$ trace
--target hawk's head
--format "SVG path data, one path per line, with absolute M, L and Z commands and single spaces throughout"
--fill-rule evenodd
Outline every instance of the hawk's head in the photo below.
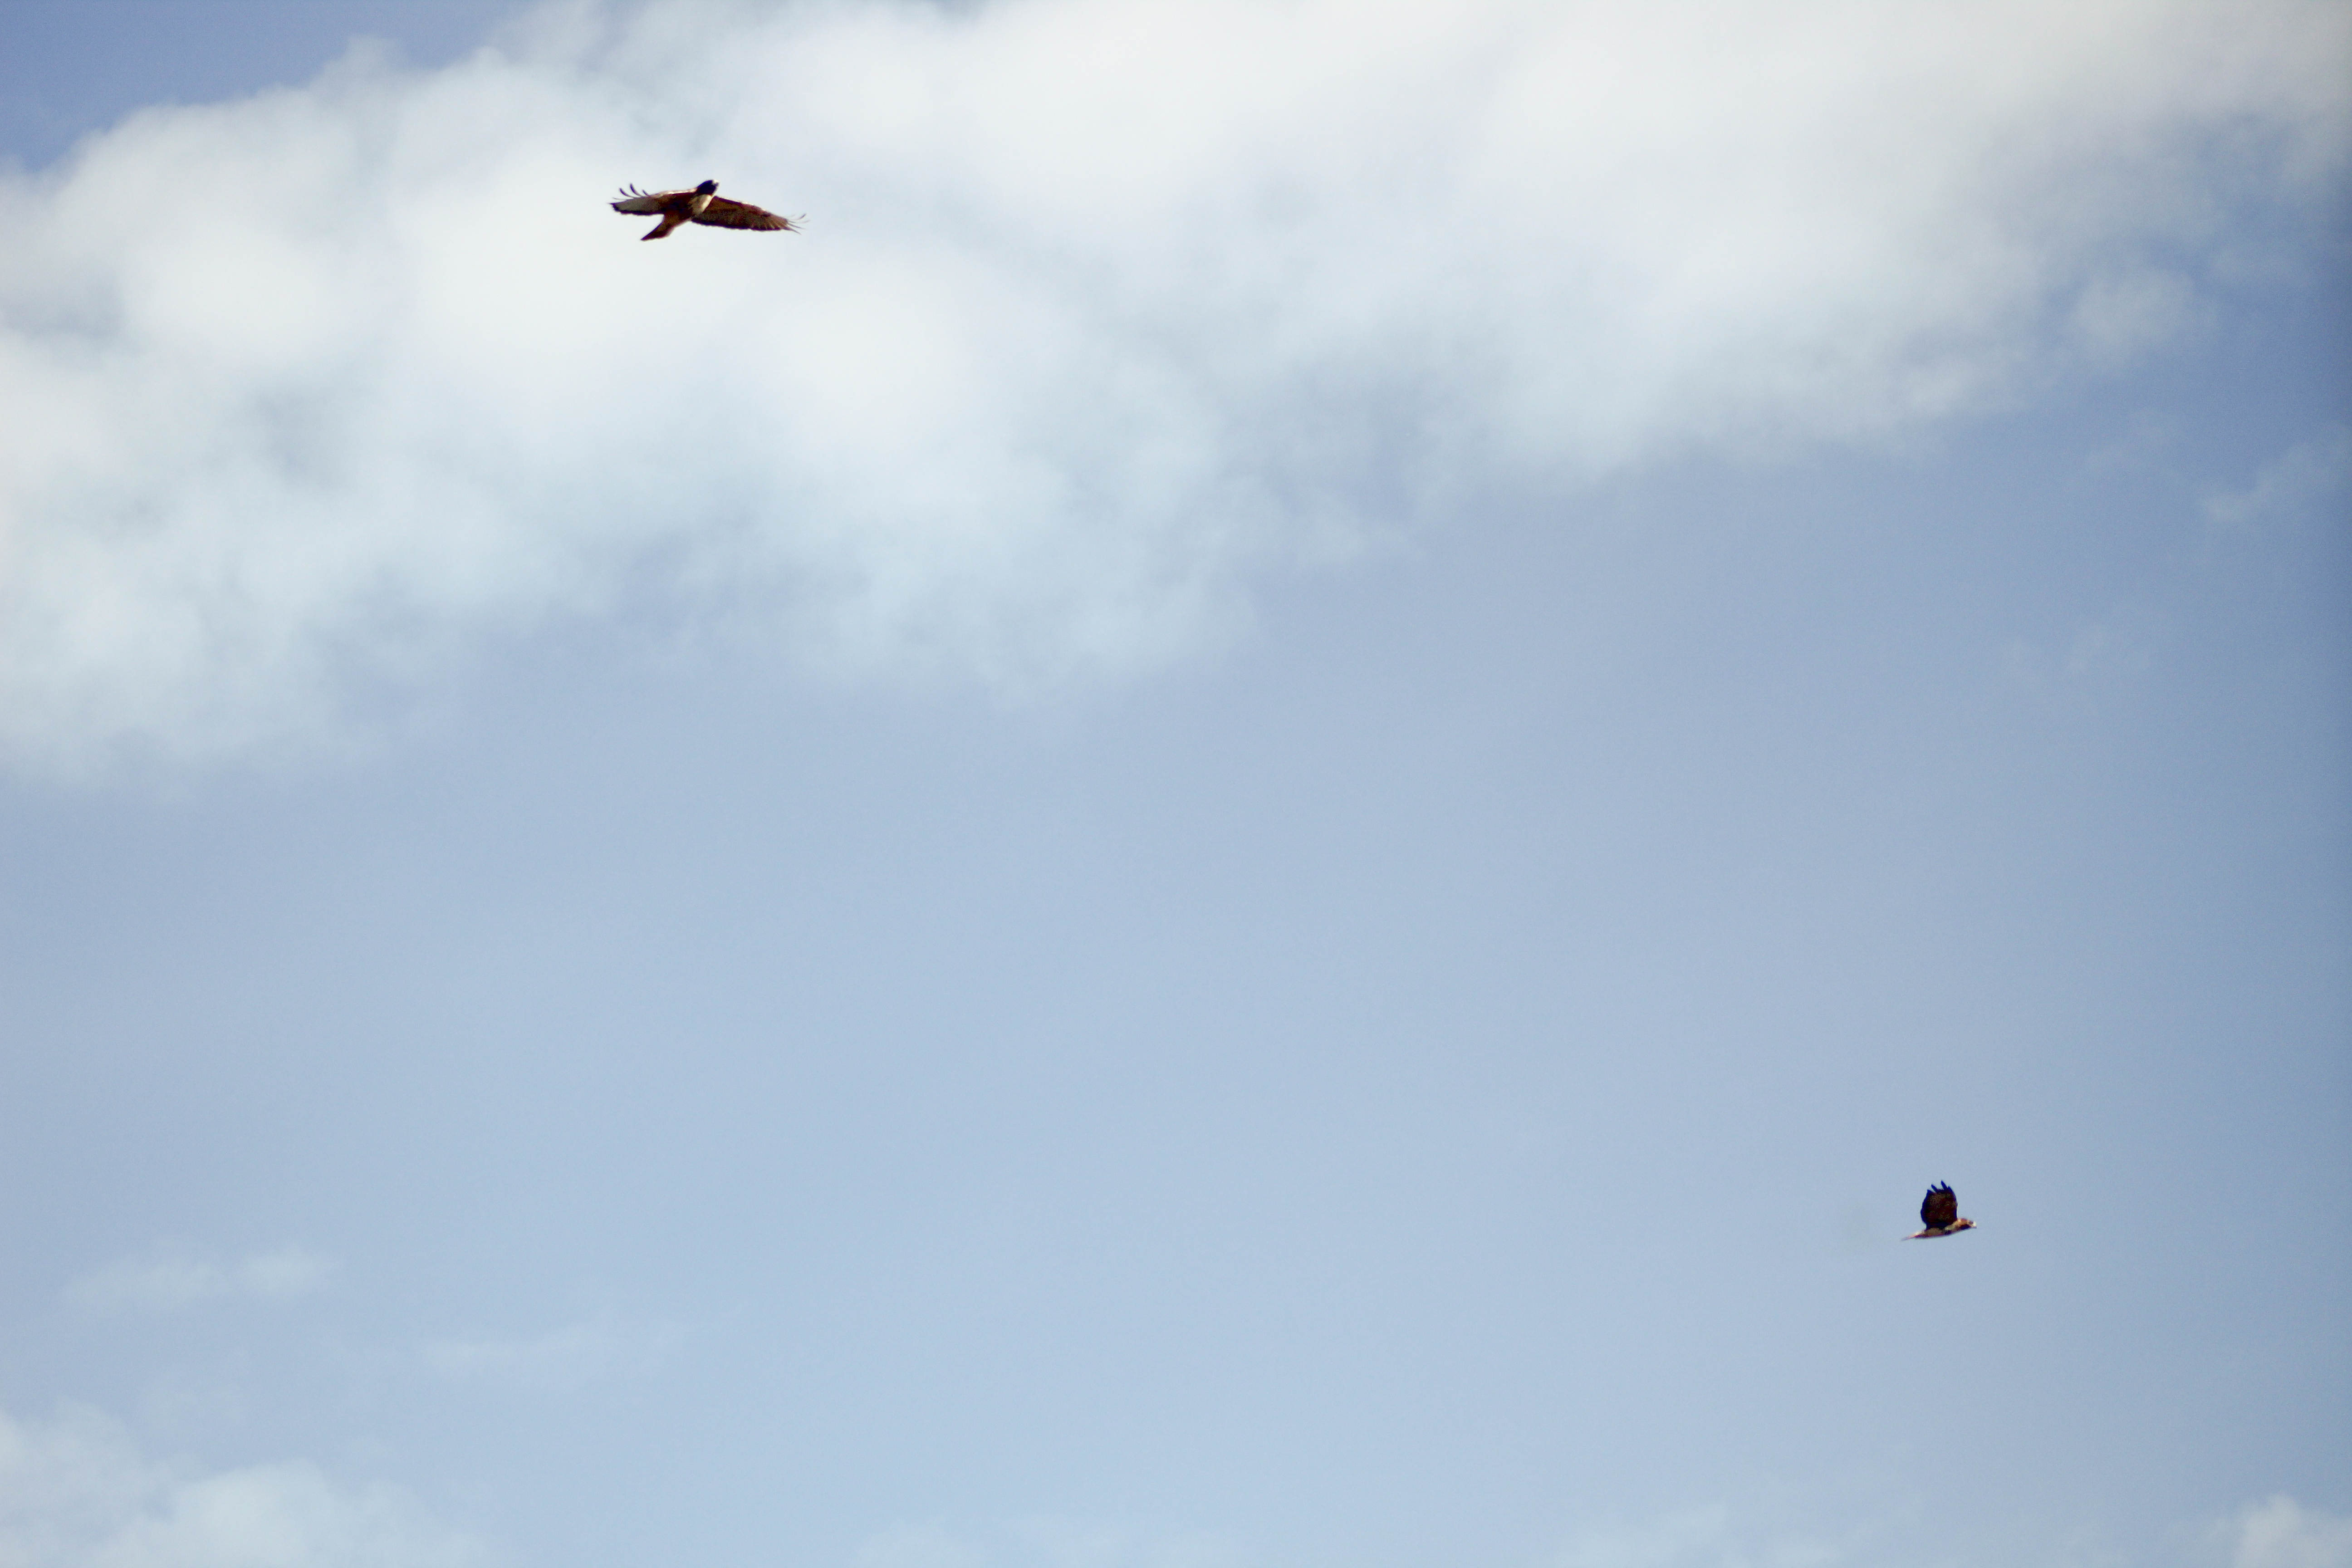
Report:
M 713 195 L 718 187 L 716 181 L 706 179 L 696 187 L 696 194 L 706 195 Z

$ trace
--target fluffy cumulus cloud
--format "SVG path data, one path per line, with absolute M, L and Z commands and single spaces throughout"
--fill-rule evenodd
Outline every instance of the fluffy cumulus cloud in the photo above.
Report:
M 0 742 L 18 765 L 73 768 L 132 750 L 197 759 L 313 736 L 467 644 L 572 616 L 649 613 L 835 669 L 928 673 L 1016 688 L 1146 668 L 1213 636 L 1252 575 L 1327 561 L 1503 486 L 1549 491 L 1678 452 L 1853 440 L 2006 398 L 2140 350 L 2196 313 L 2203 258 L 2247 205 L 2306 197 L 2336 180 L 2346 139 L 2346 11 L 2323 0 L 1989 0 L 1925 8 L 1860 4 L 1210 3 L 728 5 L 692 0 L 621 13 L 557 7 L 448 68 L 418 72 L 361 50 L 303 88 L 134 115 L 52 168 L 1 178 Z M 600 204 L 620 181 L 677 184 L 710 175 L 736 196 L 810 216 L 803 236 L 688 230 L 653 246 Z
M 343 1488 L 309 1463 L 272 1464 L 207 1473 L 150 1459 L 118 1426 L 93 1413 L 77 1410 L 52 1421 L 16 1421 L 0 1413 L 0 1563 L 11 1568 L 469 1568 L 483 1558 L 469 1542 L 422 1524 L 400 1500 L 384 1491 Z

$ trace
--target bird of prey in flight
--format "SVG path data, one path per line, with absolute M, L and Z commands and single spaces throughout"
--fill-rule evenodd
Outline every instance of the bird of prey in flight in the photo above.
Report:
M 646 194 L 631 186 L 623 188 L 623 199 L 612 204 L 615 211 L 631 215 L 661 215 L 658 225 L 641 237 L 646 240 L 660 239 L 687 221 L 712 226 L 761 230 L 795 230 L 797 222 L 753 205 L 716 195 L 717 181 L 706 180 L 694 188 Z
M 1920 1210 L 1923 1229 L 1906 1236 L 1905 1239 L 1933 1238 L 1953 1235 L 1977 1226 L 1973 1220 L 1959 1217 L 1956 1194 L 1948 1184 L 1939 1184 L 1927 1190 Z

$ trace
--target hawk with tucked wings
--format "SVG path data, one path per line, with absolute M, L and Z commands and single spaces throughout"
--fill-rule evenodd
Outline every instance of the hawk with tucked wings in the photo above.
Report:
M 623 189 L 623 199 L 611 204 L 615 211 L 630 215 L 660 215 L 657 226 L 640 237 L 646 240 L 660 239 L 688 221 L 712 226 L 761 230 L 796 230 L 798 222 L 751 205 L 716 195 L 717 181 L 706 180 L 694 188 L 647 194 L 630 186 Z
M 1976 1226 L 1975 1221 L 1959 1216 L 1956 1194 L 1948 1184 L 1940 1183 L 1927 1190 L 1920 1210 L 1923 1229 L 1906 1236 L 1904 1239 L 1934 1238 L 1952 1235 Z

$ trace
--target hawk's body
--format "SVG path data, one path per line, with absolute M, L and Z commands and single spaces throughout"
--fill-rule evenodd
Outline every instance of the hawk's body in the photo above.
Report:
M 758 207 L 716 195 L 717 182 L 707 180 L 692 189 L 647 194 L 625 186 L 622 199 L 612 204 L 615 211 L 632 215 L 660 215 L 660 223 L 641 237 L 646 240 L 660 239 L 688 221 L 708 226 L 758 230 L 794 230 L 797 222 Z
M 1939 1184 L 1928 1189 L 1921 1207 L 1920 1215 L 1924 1228 L 1905 1237 L 1910 1239 L 1940 1237 L 1975 1227 L 1975 1221 L 1958 1216 L 1956 1194 L 1948 1184 Z

